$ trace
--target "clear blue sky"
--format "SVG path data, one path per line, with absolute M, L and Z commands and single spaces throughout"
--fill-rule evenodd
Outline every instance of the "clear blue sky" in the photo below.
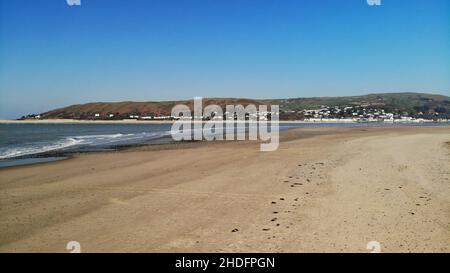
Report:
M 186 99 L 196 96 L 267 98 L 350 95 L 374 92 L 429 92 L 450 95 L 450 0 L 382 0 L 382 5 L 377 7 L 367 5 L 366 0 L 207 0 L 81 0 L 81 6 L 68 6 L 65 0 L 0 0 L 0 118 L 14 118 L 27 113 L 40 112 L 70 104 L 98 101 Z

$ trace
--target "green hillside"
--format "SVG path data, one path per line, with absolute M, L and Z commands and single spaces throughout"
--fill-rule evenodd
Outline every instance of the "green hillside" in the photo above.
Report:
M 276 104 L 280 105 L 280 110 L 284 112 L 301 111 L 307 109 L 316 109 L 326 106 L 330 107 L 361 106 L 371 108 L 382 109 L 387 112 L 394 113 L 407 113 L 411 116 L 421 113 L 426 117 L 432 117 L 437 113 L 442 117 L 450 118 L 450 97 L 438 95 L 419 93 L 386 93 L 382 94 L 372 94 L 360 96 L 334 97 L 297 98 L 285 99 L 260 100 L 229 98 L 210 98 L 202 100 L 204 105 L 215 104 L 219 105 L 223 107 L 228 104 L 234 105 L 241 104 L 245 105 L 250 104 Z M 73 119 L 92 119 L 95 114 L 99 114 L 99 118 L 108 118 L 112 113 L 115 119 L 127 118 L 131 115 L 148 116 L 170 115 L 172 107 L 178 104 L 187 104 L 192 110 L 193 100 L 187 101 L 142 102 L 100 102 L 74 105 L 53 110 L 41 114 L 41 118 L 50 119 L 58 118 Z

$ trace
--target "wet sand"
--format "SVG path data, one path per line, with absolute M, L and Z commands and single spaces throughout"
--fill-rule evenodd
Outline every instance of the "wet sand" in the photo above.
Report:
M 0 169 L 0 252 L 67 252 L 66 245 L 68 241 L 79 241 L 83 252 L 368 252 L 366 246 L 369 241 L 379 241 L 383 252 L 450 252 L 450 140 L 450 126 L 403 127 L 364 127 L 304 128 L 283 132 L 279 149 L 275 152 L 260 152 L 258 143 L 236 142 L 197 143 L 140 147 L 122 151 L 79 155 L 64 161 Z

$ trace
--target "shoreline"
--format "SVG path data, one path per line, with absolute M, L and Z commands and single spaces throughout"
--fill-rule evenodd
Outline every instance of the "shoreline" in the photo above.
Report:
M 0 124 L 172 124 L 176 121 L 166 120 L 136 120 L 132 119 L 126 120 L 85 120 L 63 119 L 30 120 L 16 120 L 0 119 Z M 369 124 L 373 123 L 382 124 L 430 124 L 449 123 L 450 121 L 435 121 L 431 120 L 405 121 L 400 120 L 390 121 L 381 121 L 359 122 L 354 120 L 344 119 L 332 119 L 324 120 L 326 119 L 318 121 L 290 120 L 283 120 L 277 121 L 281 124 L 328 124 L 326 123 L 335 124 Z M 229 121 L 217 120 L 217 122 L 230 123 L 246 123 L 249 121 Z M 196 123 L 197 121 L 190 121 L 183 121 L 188 122 Z M 202 121 L 203 124 L 207 121 Z
M 225 141 L 208 141 L 204 140 L 200 141 L 186 141 L 178 142 L 171 140 L 170 136 L 165 136 L 158 139 L 140 143 L 113 145 L 109 147 L 100 149 L 96 148 L 82 150 L 69 148 L 67 149 L 53 150 L 32 154 L 28 154 L 20 156 L 0 159 L 0 169 L 42 164 L 58 161 L 65 161 L 79 155 L 90 154 L 100 154 L 139 149 L 143 147 L 148 147 L 151 149 L 154 147 L 178 147 L 189 144 L 201 145 L 205 145 L 208 143 L 222 143 Z M 437 127 L 448 126 L 448 123 L 393 123 L 358 123 L 343 123 L 338 126 L 333 126 L 334 123 L 327 123 L 330 125 L 322 126 L 292 127 L 280 131 L 280 137 L 287 134 L 288 136 L 290 131 L 294 131 L 302 128 L 306 129 L 321 128 L 325 130 L 333 130 L 333 128 L 340 128 L 344 129 L 357 128 L 386 128 L 415 127 L 425 126 L 430 127 Z M 226 142 L 248 142 L 248 140 L 240 141 L 235 140 Z M 307 124 L 316 124 L 320 125 L 325 123 L 304 123 Z M 62 124 L 58 122 L 54 124 Z M 300 123 L 292 123 L 296 125 Z M 354 126 L 358 124 L 362 126 Z

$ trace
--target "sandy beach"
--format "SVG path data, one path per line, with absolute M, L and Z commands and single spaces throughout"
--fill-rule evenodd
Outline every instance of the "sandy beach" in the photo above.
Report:
M 450 126 L 403 126 L 399 127 L 339 127 L 295 129 L 283 132 L 279 149 L 275 152 L 260 152 L 259 143 L 245 142 L 225 142 L 146 146 L 120 151 L 77 155 L 67 160 L 36 165 L 0 169 L 0 252 L 67 252 L 66 245 L 69 241 L 79 241 L 83 252 L 370 252 L 366 248 L 368 241 L 379 241 L 382 252 L 450 252 Z

